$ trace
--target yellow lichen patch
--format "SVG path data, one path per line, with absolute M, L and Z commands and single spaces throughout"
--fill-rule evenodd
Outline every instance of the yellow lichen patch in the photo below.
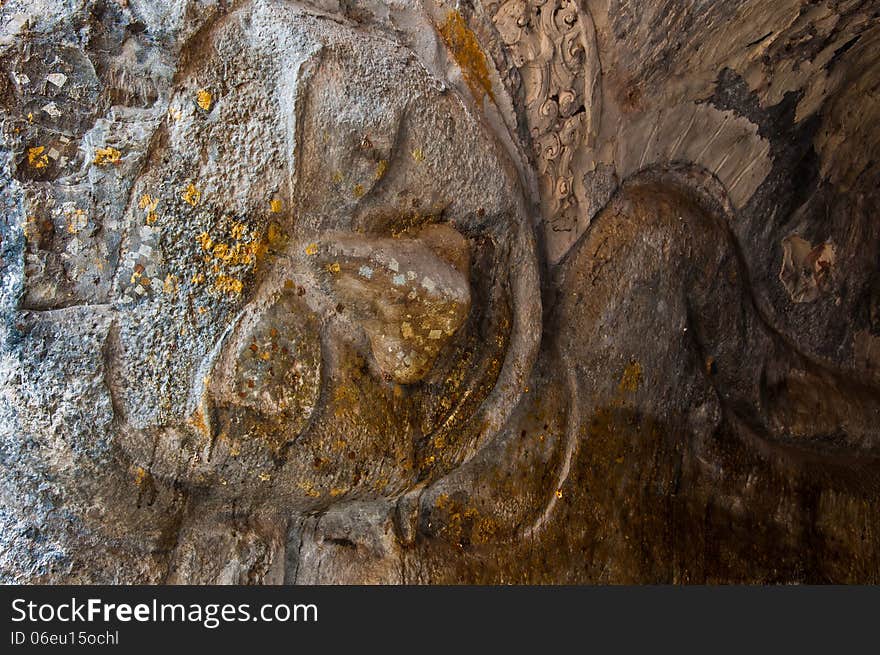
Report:
M 29 112 L 27 116 L 28 121 L 29 123 L 33 123 L 34 118 L 32 113 Z M 1 7 L 3 5 L 1 4 L 0 4 Z
M 563 497 L 563 493 L 561 489 L 557 489 L 555 493 L 555 495 L 557 499 L 561 499 Z
M 206 111 L 210 111 L 213 103 L 213 98 L 211 93 L 206 89 L 200 89 L 196 95 L 196 103 L 200 109 Z
M 355 184 L 352 190 L 352 195 L 356 198 L 361 198 L 365 193 L 365 187 L 361 184 Z
M 335 262 L 327 266 L 327 270 L 330 272 L 335 274 L 340 272 L 341 270 L 340 264 L 337 262 Z
M 270 201 L 270 211 L 273 213 L 281 213 L 283 209 L 283 202 L 279 199 L 275 198 Z
M 424 161 L 425 157 L 423 150 L 420 148 L 416 148 L 412 151 L 411 155 L 414 161 L 420 163 Z
M 335 171 L 333 175 L 332 180 L 334 184 L 340 184 L 343 180 L 344 179 L 343 175 L 341 171 Z
M 195 273 L 191 279 L 191 283 L 195 285 L 203 284 L 205 280 L 205 277 L 203 273 Z
M 192 206 L 196 206 L 200 201 L 201 197 L 201 193 L 194 184 L 190 183 L 181 193 L 181 197 L 184 201 Z
M 98 166 L 115 165 L 121 161 L 122 153 L 118 149 L 111 147 L 107 147 L 103 148 L 98 148 L 95 152 L 93 163 Z
M 46 147 L 42 146 L 36 146 L 28 150 L 28 164 L 32 167 L 38 169 L 43 169 L 47 167 L 49 162 L 48 157 L 44 152 Z
M 382 179 L 387 171 L 388 167 L 388 161 L 383 159 L 384 160 L 379 161 L 376 168 L 375 175 L 375 179 L 378 180 Z
M 492 89 L 486 57 L 479 45 L 477 38 L 468 26 L 463 16 L 457 11 L 453 10 L 448 13 L 445 23 L 440 27 L 440 33 L 456 62 L 460 68 L 471 91 L 477 101 L 481 102 L 486 94 L 494 103 L 494 95 Z
M 305 254 L 309 256 L 315 256 L 318 252 L 318 245 L 315 243 L 311 243 L 306 246 L 305 250 Z
M 641 365 L 637 362 L 631 362 L 625 369 L 619 384 L 619 391 L 624 392 L 635 392 L 638 390 L 641 379 L 642 373 Z
M 229 276 L 219 275 L 215 281 L 214 286 L 214 290 L 219 293 L 225 293 L 238 295 L 243 291 L 243 284 L 241 280 Z

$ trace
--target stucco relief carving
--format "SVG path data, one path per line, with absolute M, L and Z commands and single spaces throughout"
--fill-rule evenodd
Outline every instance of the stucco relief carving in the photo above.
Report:
M 872 36 L 860 7 L 832 8 L 820 31 L 806 29 L 812 15 L 757 1 L 701 6 L 682 0 L 596 3 L 536 0 L 475 3 L 257 0 L 201 3 L 89 2 L 77 10 L 10 0 L 1 9 L 26 17 L 2 22 L 3 258 L 0 422 L 4 468 L 0 569 L 5 580 L 118 582 L 623 582 L 877 580 L 878 371 L 877 176 L 871 155 L 876 109 L 830 84 L 848 76 L 869 89 Z M 798 71 L 782 92 L 768 93 L 757 67 Z M 780 29 L 768 44 L 761 38 L 762 16 Z M 668 35 L 641 21 L 642 11 L 671 27 Z
M 593 21 L 584 4 L 571 0 L 512 0 L 501 3 L 487 3 L 487 11 L 493 14 L 492 20 L 520 75 L 525 111 L 538 171 L 543 219 L 554 232 L 575 230 L 585 194 L 583 187 L 584 162 L 583 153 L 594 145 L 601 113 L 602 101 L 600 83 L 601 70 Z

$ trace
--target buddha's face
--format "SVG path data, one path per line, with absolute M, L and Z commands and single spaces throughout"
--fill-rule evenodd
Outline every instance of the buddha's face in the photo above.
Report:
M 386 39 L 305 14 L 287 4 L 267 4 L 235 11 L 189 44 L 164 123 L 154 138 L 148 163 L 132 187 L 120 268 L 115 283 L 121 309 L 117 337 L 112 343 L 113 388 L 124 448 L 135 464 L 156 475 L 212 486 L 220 494 L 261 493 L 291 507 L 317 506 L 352 495 L 397 493 L 455 464 L 480 436 L 493 429 L 493 389 L 503 382 L 508 403 L 529 355 L 515 308 L 526 284 L 508 276 L 513 269 L 530 270 L 528 222 L 516 174 L 489 132 L 460 96 L 432 77 L 412 53 Z

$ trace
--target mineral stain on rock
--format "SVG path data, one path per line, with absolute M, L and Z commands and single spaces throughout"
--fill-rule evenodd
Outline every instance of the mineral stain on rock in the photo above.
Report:
M 454 59 L 461 69 L 474 98 L 479 102 L 486 96 L 494 102 L 494 96 L 486 57 L 476 37 L 459 11 L 454 10 L 447 13 L 446 19 L 440 27 L 439 31 L 445 43 L 450 50 Z

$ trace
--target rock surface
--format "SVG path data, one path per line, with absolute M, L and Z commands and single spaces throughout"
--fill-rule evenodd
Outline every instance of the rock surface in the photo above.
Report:
M 520 0 L 457 2 L 406 0 L 6 0 L 0 4 L 0 194 L 4 208 L 0 240 L 0 580 L 33 583 L 283 583 L 880 582 L 880 102 L 880 6 L 859 0 Z

